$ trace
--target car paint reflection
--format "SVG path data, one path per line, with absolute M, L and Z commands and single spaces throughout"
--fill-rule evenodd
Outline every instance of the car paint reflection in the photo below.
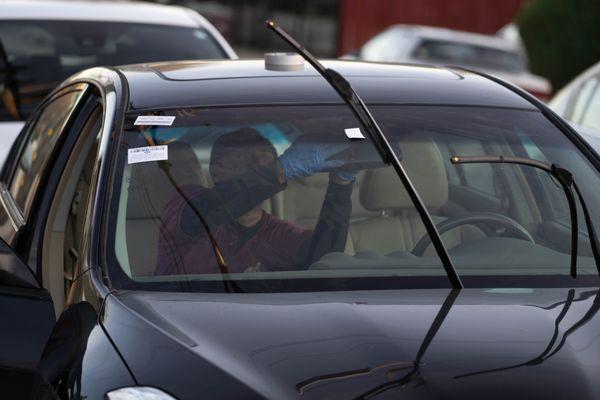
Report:
M 592 319 L 600 309 L 600 290 L 595 292 L 588 292 L 582 293 L 580 297 L 575 300 L 575 291 L 570 289 L 561 311 L 555 321 L 554 331 L 552 337 L 544 351 L 536 357 L 525 362 L 513 365 L 463 374 L 455 376 L 455 379 L 459 379 L 478 375 L 515 369 L 525 366 L 535 366 L 547 360 L 559 352 L 565 344 L 568 337 Z M 573 303 L 577 301 L 583 301 L 590 297 L 593 293 L 597 293 L 592 304 L 585 314 L 565 331 L 559 344 L 555 347 L 554 346 L 559 336 L 560 329 L 560 325 L 568 313 Z M 548 307 L 542 308 L 547 310 L 552 309 L 561 303 L 556 303 Z

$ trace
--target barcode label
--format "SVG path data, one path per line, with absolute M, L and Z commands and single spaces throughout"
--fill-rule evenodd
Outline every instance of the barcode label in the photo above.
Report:
M 135 148 L 128 149 L 128 164 L 133 164 L 137 163 L 153 161 L 168 160 L 168 149 L 167 145 L 160 145 L 158 146 L 151 146 Z

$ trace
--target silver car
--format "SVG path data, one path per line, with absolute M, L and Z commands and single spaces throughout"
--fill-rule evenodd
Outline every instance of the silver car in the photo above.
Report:
M 359 58 L 371 61 L 436 64 L 467 67 L 493 74 L 522 88 L 544 101 L 549 99 L 552 87 L 547 79 L 529 73 L 527 65 L 527 57 L 519 46 L 508 40 L 498 37 L 446 29 L 413 25 L 394 25 L 369 40 L 361 49 L 359 53 Z
M 560 91 L 556 95 L 549 104 L 553 110 L 571 123 L 576 129 L 594 148 L 598 152 L 600 152 L 600 61 L 579 75 Z
M 47 94 L 69 76 L 81 70 L 96 66 L 109 66 L 157 61 L 171 61 L 191 59 L 238 58 L 229 44 L 209 22 L 196 12 L 187 8 L 130 2 L 118 2 L 26 1 L 8 0 L 0 3 L 0 166 L 4 161 L 14 140 L 28 117 Z

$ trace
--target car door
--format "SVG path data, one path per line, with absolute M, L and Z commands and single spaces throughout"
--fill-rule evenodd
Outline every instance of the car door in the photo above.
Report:
M 52 169 L 54 160 L 69 148 L 64 145 L 66 133 L 76 119 L 78 111 L 83 105 L 87 89 L 87 84 L 75 84 L 62 89 L 45 101 L 32 117 L 11 152 L 11 156 L 4 168 L 0 183 L 0 386 L 3 394 L 9 393 L 9 398 L 20 398 L 28 395 L 28 391 L 37 378 L 36 372 L 39 359 L 45 344 L 55 324 L 55 314 L 52 298 L 42 285 L 37 265 L 28 265 L 23 259 L 23 249 L 30 240 L 32 222 L 41 216 L 36 214 L 41 193 L 47 188 L 48 176 Z

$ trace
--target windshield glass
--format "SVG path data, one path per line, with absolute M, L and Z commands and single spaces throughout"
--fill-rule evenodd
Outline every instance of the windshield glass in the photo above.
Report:
M 347 107 L 321 105 L 183 109 L 151 113 L 129 115 L 120 142 L 117 179 L 112 200 L 109 270 L 113 286 L 125 288 L 196 291 L 262 291 L 374 289 L 388 287 L 449 287 L 449 282 L 417 212 L 394 170 L 383 162 Z M 411 106 L 375 106 L 373 112 L 433 218 L 460 276 L 467 286 L 519 283 L 519 278 L 538 278 L 537 284 L 547 283 L 547 278 L 569 278 L 570 225 L 568 204 L 558 184 L 544 172 L 517 165 L 455 165 L 450 162 L 451 155 L 514 155 L 559 164 L 572 170 L 598 226 L 598 174 L 580 152 L 539 112 L 471 107 Z M 580 224 L 579 272 L 582 280 L 597 275 L 583 220 Z
M 499 49 L 491 47 L 479 46 L 466 43 L 434 40 L 424 40 L 414 51 L 415 58 L 430 62 L 489 69 L 498 71 L 515 72 L 521 72 L 525 70 L 525 64 L 523 59 L 518 53 Z
M 11 82 L 19 108 L 19 114 L 0 101 L 0 121 L 20 119 L 26 119 L 36 106 L 52 89 L 69 76 L 81 70 L 96 66 L 111 66 L 158 61 L 226 58 L 224 51 L 211 35 L 205 29 L 162 25 L 112 22 L 78 21 L 3 21 L 0 25 L 0 41 L 3 45 L 14 76 L 7 77 Z

